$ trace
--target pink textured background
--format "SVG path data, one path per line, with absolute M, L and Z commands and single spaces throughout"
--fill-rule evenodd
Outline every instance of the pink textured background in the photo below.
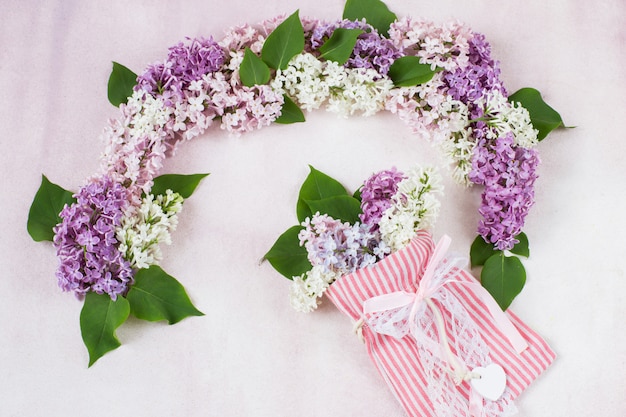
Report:
M 402 416 L 402 412 L 351 331 L 351 323 L 327 302 L 315 314 L 305 315 L 292 311 L 288 302 L 288 282 L 259 260 L 281 232 L 294 223 L 297 191 L 311 164 L 353 189 L 372 172 L 394 165 L 403 170 L 415 163 L 439 163 L 435 151 L 412 136 L 405 126 L 389 114 L 344 120 L 323 111 L 309 113 L 306 125 L 275 126 L 235 139 L 218 130 L 184 146 L 165 166 L 166 173 L 212 172 L 185 206 L 172 247 L 166 247 L 163 268 L 182 282 L 205 317 L 187 319 L 173 327 L 130 320 L 117 331 L 123 345 L 88 369 L 78 321 L 81 304 L 57 288 L 54 273 L 57 263 L 51 245 L 34 243 L 26 233 L 27 212 L 43 173 L 63 187 L 76 190 L 98 167 L 102 143 L 98 140 L 107 119 L 117 114 L 106 98 L 106 86 L 113 59 L 139 72 L 148 64 L 165 57 L 167 48 L 187 36 L 214 35 L 217 39 L 230 26 L 291 13 L 299 7 L 301 15 L 330 19 L 341 17 L 343 0 L 195 1 L 47 1 L 4 0 L 0 20 L 0 102 L 2 198 L 0 204 L 3 237 L 0 244 L 0 415 L 5 416 L 288 416 Z M 626 113 L 626 4 L 622 1 L 531 0 L 524 2 L 487 0 L 465 1 L 386 0 L 398 15 L 422 16 L 437 21 L 456 17 L 488 37 L 510 92 L 525 86 L 536 87 L 575 129 L 555 132 L 539 147 L 542 157 L 536 205 L 524 228 L 532 243 L 526 288 L 511 308 L 548 340 L 559 355 L 556 362 L 517 402 L 523 417 L 584 416 L 623 417 L 626 413 L 626 336 L 623 319 L 626 314 L 626 279 L 624 269 L 626 224 L 624 220 L 626 135 L 623 128 Z M 452 183 L 445 172 L 447 190 L 435 236 L 447 233 L 453 237 L 453 249 L 466 254 L 474 234 L 480 190 L 466 191 Z

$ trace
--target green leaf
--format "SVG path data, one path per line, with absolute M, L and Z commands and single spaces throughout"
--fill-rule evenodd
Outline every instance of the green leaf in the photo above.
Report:
M 307 217 L 311 217 L 314 213 L 310 208 L 307 202 L 340 195 L 348 195 L 346 188 L 336 180 L 310 166 L 310 172 L 301 187 L 296 209 L 298 221 L 303 222 Z
M 543 100 L 539 91 L 533 88 L 523 88 L 509 96 L 508 100 L 512 103 L 519 103 L 528 110 L 533 127 L 538 130 L 538 140 L 542 140 L 553 130 L 564 125 L 560 114 L 547 104 Z
M 330 61 L 333 61 L 340 65 L 344 65 L 351 55 L 354 49 L 358 36 L 365 32 L 360 29 L 354 29 L 336 28 L 330 38 L 318 49 L 321 53 L 320 57 Z
M 522 256 L 527 257 L 530 255 L 529 248 L 529 243 L 526 233 L 522 232 L 515 237 L 519 241 L 510 251 L 511 253 Z
M 92 292 L 86 294 L 83 307 L 80 316 L 80 324 L 82 337 L 85 345 L 89 353 L 89 366 L 93 365 L 96 361 L 106 353 L 117 348 L 121 345 L 115 334 L 115 330 L 127 320 L 130 310 L 128 301 L 124 298 L 120 296 L 114 301 L 106 294 L 99 294 Z
M 431 69 L 431 66 L 427 64 L 422 64 L 419 62 L 420 58 L 416 56 L 405 56 L 398 59 L 396 59 L 390 67 L 388 74 L 394 83 L 395 86 L 402 87 L 409 87 L 424 83 L 432 79 L 432 78 L 437 71 Z
M 189 316 L 200 316 L 205 315 L 194 307 L 183 287 L 179 282 L 156 265 L 152 265 L 147 269 L 140 269 L 135 276 L 135 281 L 128 293 L 127 298 L 130 304 L 131 313 L 137 318 L 149 321 L 167 320 L 169 324 L 174 324 Z
M 495 254 L 501 253 L 501 251 L 495 249 L 493 244 L 486 242 L 482 236 L 478 235 L 473 242 L 470 248 L 470 259 L 472 267 L 484 265 L 484 264 L 487 259 Z
M 265 254 L 264 259 L 269 261 L 272 266 L 281 274 L 290 280 L 295 276 L 299 276 L 313 268 L 307 257 L 308 256 L 306 248 L 300 245 L 298 236 L 299 232 L 303 229 L 302 226 L 293 226 L 280 236 L 269 251 Z
M 271 68 L 284 70 L 287 66 L 290 60 L 304 49 L 304 31 L 298 13 L 297 9 L 293 14 L 286 19 L 273 31 L 268 36 L 263 46 L 261 56 L 262 60 Z
M 66 204 L 70 205 L 76 201 L 71 192 L 51 182 L 42 174 L 42 182 L 35 196 L 30 208 L 27 223 L 27 230 L 34 241 L 52 241 L 54 236 L 53 228 L 62 221 L 59 214 Z
M 294 102 L 285 94 L 284 96 L 283 94 L 284 102 L 283 106 L 281 110 L 281 114 L 275 121 L 275 123 L 284 124 L 289 124 L 301 122 L 305 122 L 305 117 L 302 111 L 295 102 Z
M 128 98 L 132 95 L 134 86 L 137 84 L 137 75 L 132 71 L 126 67 L 116 62 L 113 62 L 113 68 L 108 81 L 108 98 L 111 103 L 118 108 L 121 103 L 126 103 Z
M 353 197 L 357 199 L 360 203 L 362 200 L 362 196 L 361 196 L 363 185 L 357 189 L 353 194 Z
M 167 174 L 159 176 L 154 179 L 154 183 L 150 192 L 154 195 L 158 195 L 165 194 L 167 189 L 180 194 L 185 199 L 191 196 L 202 179 L 209 175 L 208 173 L 204 174 L 193 174 L 189 175 L 173 174 Z
M 246 47 L 244 57 L 240 65 L 239 73 L 242 84 L 248 87 L 252 87 L 256 85 L 262 85 L 267 83 L 270 79 L 270 69 L 264 61 L 248 48 Z
M 360 20 L 364 18 L 372 26 L 382 35 L 387 35 L 391 24 L 398 18 L 394 13 L 390 11 L 386 4 L 379 0 L 347 0 L 343 12 L 343 18 L 350 20 Z
M 502 309 L 503 311 L 507 309 L 513 300 L 521 291 L 525 285 L 526 277 L 526 272 L 519 258 L 515 257 L 506 257 L 503 252 L 494 255 L 487 259 L 481 273 L 481 284 L 493 297 Z
M 323 214 L 327 214 L 333 218 L 353 224 L 360 221 L 359 216 L 361 212 L 361 206 L 359 200 L 349 195 L 339 195 L 317 200 L 309 200 L 305 201 L 313 213 L 318 212 L 318 211 Z

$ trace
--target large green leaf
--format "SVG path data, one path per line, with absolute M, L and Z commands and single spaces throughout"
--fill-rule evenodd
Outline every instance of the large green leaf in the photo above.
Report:
M 478 235 L 473 242 L 470 248 L 470 260 L 472 266 L 480 266 L 484 265 L 485 261 L 493 255 L 502 252 L 495 249 L 493 244 L 486 242 L 482 236 Z
M 275 123 L 284 124 L 289 124 L 303 122 L 305 121 L 305 117 L 302 111 L 294 101 L 286 95 L 283 95 L 284 103 L 281 110 L 281 114 L 275 121 Z
M 42 174 L 42 182 L 35 196 L 30 208 L 27 223 L 27 230 L 34 241 L 52 241 L 54 236 L 53 228 L 61 221 L 59 214 L 66 204 L 70 205 L 76 201 L 71 192 L 51 182 Z
M 154 179 L 154 183 L 150 192 L 155 195 L 165 194 L 166 190 L 169 189 L 179 194 L 184 198 L 188 198 L 191 196 L 202 179 L 209 175 L 208 173 L 204 174 L 193 174 L 189 175 L 173 174 L 167 174 L 159 176 Z
M 391 24 L 398 18 L 394 13 L 390 11 L 386 4 L 379 0 L 347 0 L 343 12 L 343 18 L 351 20 L 360 20 L 364 18 L 372 26 L 381 34 L 387 36 Z
M 340 65 L 344 65 L 351 55 L 353 51 L 359 35 L 363 33 L 363 30 L 359 29 L 354 29 L 336 28 L 330 38 L 319 48 L 322 58 L 331 61 L 333 61 Z
M 348 195 L 346 188 L 336 180 L 310 166 L 310 172 L 301 187 L 296 209 L 298 221 L 303 222 L 307 217 L 311 217 L 314 213 L 310 208 L 307 202 L 340 195 Z
M 106 294 L 100 294 L 89 292 L 86 295 L 80 317 L 80 324 L 82 337 L 85 345 L 89 353 L 89 366 L 93 365 L 96 361 L 106 353 L 117 348 L 121 345 L 115 334 L 115 330 L 127 320 L 130 310 L 128 301 L 124 298 L 120 296 L 114 301 Z
M 431 66 L 427 64 L 421 64 L 418 56 L 405 56 L 395 60 L 390 67 L 388 74 L 394 83 L 395 86 L 402 87 L 408 87 L 413 86 L 427 82 L 432 79 L 432 78 L 437 71 L 431 69 Z
M 519 103 L 528 110 L 533 127 L 538 130 L 538 140 L 542 140 L 553 130 L 564 125 L 560 114 L 547 104 L 543 100 L 540 92 L 533 88 L 522 88 L 509 96 L 508 100 L 513 103 Z
M 340 195 L 316 200 L 307 200 L 306 202 L 312 213 L 319 212 L 323 214 L 327 214 L 332 218 L 353 224 L 360 221 L 359 216 L 361 209 L 360 201 L 349 195 Z
M 122 103 L 126 103 L 129 97 L 132 95 L 134 86 L 137 84 L 137 74 L 126 67 L 116 62 L 113 62 L 113 68 L 108 81 L 108 98 L 111 104 L 117 107 Z
M 281 274 L 290 280 L 295 276 L 299 276 L 308 271 L 312 268 L 307 256 L 307 249 L 299 244 L 298 234 L 302 230 L 302 226 L 293 226 L 280 236 L 269 251 L 265 254 L 264 259 L 268 260 L 273 267 Z
M 127 298 L 130 304 L 131 313 L 139 319 L 151 321 L 167 320 L 169 324 L 174 324 L 189 316 L 200 316 L 205 315 L 194 307 L 183 287 L 179 282 L 156 265 L 152 265 L 147 269 L 140 269 L 135 276 L 135 281 L 128 293 Z
M 252 87 L 255 85 L 262 85 L 267 83 L 270 79 L 270 69 L 264 61 L 248 48 L 246 48 L 243 59 L 240 66 L 239 73 L 240 78 L 243 85 L 248 87 Z
M 498 253 L 487 259 L 481 273 L 481 284 L 493 297 L 502 309 L 506 310 L 514 299 L 522 290 L 525 284 L 526 278 L 526 272 L 519 258 L 513 256 L 508 258 L 504 253 Z
M 297 9 L 293 14 L 286 19 L 273 31 L 268 36 L 263 46 L 261 56 L 262 60 L 271 68 L 284 70 L 287 66 L 290 60 L 304 49 L 304 32 Z

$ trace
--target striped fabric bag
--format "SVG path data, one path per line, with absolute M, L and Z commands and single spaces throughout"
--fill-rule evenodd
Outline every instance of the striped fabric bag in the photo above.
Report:
M 421 231 L 407 247 L 389 256 L 371 267 L 359 270 L 336 281 L 325 293 L 338 308 L 356 322 L 369 356 L 409 416 L 430 417 L 453 417 L 462 416 L 483 417 L 510 416 L 517 412 L 513 401 L 554 361 L 555 354 L 542 338 L 511 312 L 503 313 L 493 299 L 480 285 L 470 273 L 455 265 L 454 260 L 444 256 L 448 243 L 447 236 L 436 246 L 429 233 Z

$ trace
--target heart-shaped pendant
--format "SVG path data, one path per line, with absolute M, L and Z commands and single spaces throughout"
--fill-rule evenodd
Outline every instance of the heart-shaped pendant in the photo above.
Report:
M 479 376 L 479 378 L 474 378 L 470 380 L 472 388 L 483 397 L 492 401 L 498 400 L 502 395 L 506 387 L 506 375 L 503 368 L 499 365 L 493 363 L 485 367 L 476 367 L 471 371 Z

